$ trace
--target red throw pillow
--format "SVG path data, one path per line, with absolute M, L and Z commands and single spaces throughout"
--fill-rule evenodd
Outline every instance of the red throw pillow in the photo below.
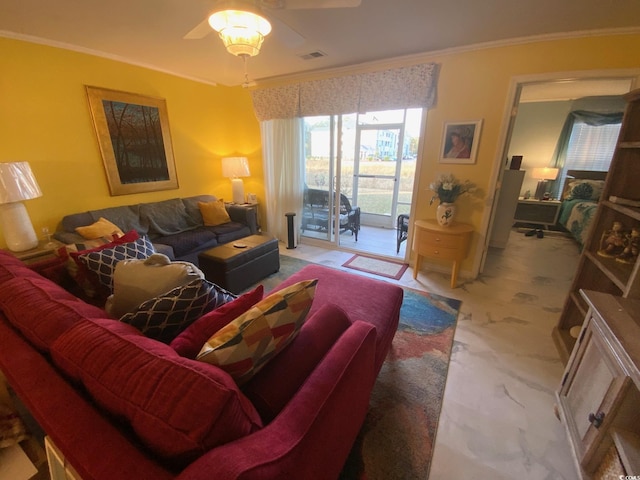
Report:
M 197 320 L 170 342 L 170 346 L 175 349 L 177 353 L 186 358 L 195 359 L 200 350 L 208 339 L 219 330 L 233 320 L 247 311 L 263 298 L 264 287 L 260 285 L 253 290 L 242 295 L 236 299 L 223 305 L 216 309 L 209 312 L 201 317 Z

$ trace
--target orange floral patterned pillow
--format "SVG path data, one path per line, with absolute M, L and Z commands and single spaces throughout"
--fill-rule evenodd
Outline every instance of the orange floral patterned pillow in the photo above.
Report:
M 314 297 L 317 279 L 299 282 L 272 294 L 259 302 L 253 307 L 221 329 L 206 341 L 196 359 L 219 367 L 231 375 L 240 386 L 251 378 L 295 338 L 305 321 Z

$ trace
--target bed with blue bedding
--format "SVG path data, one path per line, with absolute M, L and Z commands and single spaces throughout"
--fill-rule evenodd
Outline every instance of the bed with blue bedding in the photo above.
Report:
M 566 229 L 580 245 L 584 246 L 590 232 L 602 191 L 607 172 L 575 170 L 567 170 L 567 178 L 563 189 L 562 204 L 559 212 L 558 223 Z

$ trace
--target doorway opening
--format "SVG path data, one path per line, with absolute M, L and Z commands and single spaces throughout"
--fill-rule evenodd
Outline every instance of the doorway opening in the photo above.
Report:
M 476 274 L 483 271 L 491 240 L 496 234 L 495 229 L 505 225 L 509 228 L 513 223 L 513 217 L 504 222 L 501 215 L 510 208 L 505 208 L 505 202 L 510 201 L 514 203 L 521 201 L 527 190 L 534 191 L 536 180 L 525 177 L 521 187 L 516 188 L 515 198 L 506 201 L 501 191 L 504 185 L 505 173 L 509 170 L 508 159 L 515 155 L 523 155 L 521 170 L 528 170 L 531 174 L 534 168 L 548 167 L 553 155 L 564 123 L 573 101 L 581 98 L 598 96 L 621 95 L 633 89 L 640 76 L 640 70 L 621 70 L 606 72 L 581 72 L 573 74 L 546 74 L 542 76 L 521 77 L 513 79 L 509 94 L 510 103 L 506 110 L 501 137 L 502 148 L 496 161 L 493 177 L 494 193 L 491 210 L 486 218 L 487 226 L 483 254 L 478 261 Z M 526 110 L 536 112 L 535 116 L 526 119 L 524 114 Z M 516 136 L 516 124 L 519 129 Z

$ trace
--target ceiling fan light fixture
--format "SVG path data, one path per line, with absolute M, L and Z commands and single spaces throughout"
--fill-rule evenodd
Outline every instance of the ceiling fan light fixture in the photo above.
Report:
M 218 33 L 229 53 L 238 56 L 254 56 L 258 54 L 265 36 L 271 32 L 271 24 L 267 19 L 256 13 L 244 10 L 222 10 L 212 14 L 208 20 L 211 27 Z

